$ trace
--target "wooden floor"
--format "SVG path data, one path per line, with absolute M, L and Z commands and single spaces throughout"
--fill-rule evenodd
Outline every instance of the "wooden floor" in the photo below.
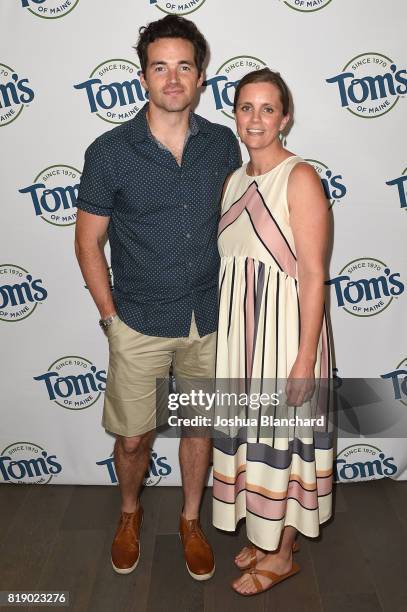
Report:
M 119 495 L 117 487 L 0 485 L 0 590 L 70 590 L 70 610 L 104 612 L 185 612 L 273 611 L 376 612 L 407 612 L 407 482 L 381 481 L 348 484 L 336 486 L 335 519 L 325 526 L 319 542 L 300 537 L 301 550 L 296 557 L 302 568 L 302 573 L 263 595 L 245 599 L 234 593 L 228 584 L 237 574 L 231 559 L 245 541 L 244 523 L 236 536 L 221 532 L 211 527 L 211 489 L 205 491 L 201 518 L 204 529 L 214 548 L 217 568 L 214 578 L 204 584 L 190 578 L 185 569 L 177 530 L 181 499 L 180 488 L 159 487 L 144 489 L 143 498 L 145 513 L 141 542 L 141 561 L 135 572 L 127 576 L 116 575 L 111 569 L 109 551 L 119 511 Z

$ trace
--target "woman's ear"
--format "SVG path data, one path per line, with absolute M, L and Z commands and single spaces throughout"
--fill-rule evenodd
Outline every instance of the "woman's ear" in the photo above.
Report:
M 290 115 L 288 112 L 288 114 L 284 116 L 281 122 L 280 127 L 280 132 L 284 131 L 285 128 L 290 119 Z

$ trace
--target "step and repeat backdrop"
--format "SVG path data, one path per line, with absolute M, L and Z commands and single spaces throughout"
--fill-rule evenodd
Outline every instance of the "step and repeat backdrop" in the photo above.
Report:
M 114 439 L 100 427 L 108 357 L 107 342 L 98 326 L 98 314 L 82 278 L 74 254 L 75 203 L 86 147 L 101 133 L 135 116 L 147 99 L 139 81 L 139 61 L 133 48 L 139 27 L 173 12 L 194 20 L 210 42 L 211 54 L 197 112 L 211 120 L 234 128 L 232 101 L 235 84 L 246 72 L 266 66 L 279 70 L 291 88 L 295 105 L 293 126 L 287 137 L 287 147 L 309 161 L 317 170 L 326 192 L 334 223 L 334 242 L 327 288 L 334 340 L 337 380 L 361 377 L 384 380 L 385 408 L 407 409 L 407 270 L 406 241 L 407 205 L 406 106 L 407 80 L 404 25 L 407 19 L 407 5 L 396 0 L 250 0 L 194 0 L 179 2 L 158 0 L 3 0 L 0 7 L 0 107 L 1 175 L 0 331 L 1 369 L 0 483 L 107 484 L 117 482 L 112 457 Z M 407 479 L 407 446 L 401 430 L 399 437 L 339 438 L 334 472 L 337 481 L 350 482 L 388 476 L 397 479 Z M 177 439 L 157 438 L 145 484 L 175 485 L 180 483 Z

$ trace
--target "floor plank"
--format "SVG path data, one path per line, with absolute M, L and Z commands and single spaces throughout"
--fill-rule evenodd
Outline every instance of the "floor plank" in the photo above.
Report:
M 323 527 L 320 538 L 308 541 L 308 545 L 318 582 L 320 594 L 346 593 L 363 594 L 375 594 L 374 582 L 368 572 L 367 561 L 363 554 L 358 541 L 356 530 L 349 518 L 349 513 L 336 513 L 333 521 Z M 350 487 L 355 485 L 346 485 Z
M 69 610 L 73 612 L 82 612 L 89 609 L 89 603 L 97 572 L 98 563 L 103 549 L 104 535 L 103 530 L 72 530 L 66 531 L 61 531 L 57 536 L 36 586 L 36 590 L 53 591 L 70 591 L 70 603 Z
M 343 490 L 346 484 L 335 484 L 333 488 L 333 503 L 334 513 L 343 512 L 348 512 L 348 507 L 344 495 Z
M 322 598 L 323 612 L 383 612 L 376 594 L 350 593 L 336 593 L 334 594 L 323 594 Z
M 186 570 L 178 535 L 174 534 L 157 535 L 153 564 L 153 571 L 150 585 L 147 612 L 170 612 L 175 610 L 193 612 L 201 612 L 203 608 L 203 592 L 205 585 L 196 581 L 190 577 Z
M 368 570 L 374 584 L 383 610 L 390 612 L 401 612 L 407 610 L 407 588 L 405 558 L 407 546 L 407 533 L 399 520 L 386 492 L 386 482 L 373 481 L 366 487 L 366 483 L 355 483 L 347 485 L 344 489 L 346 499 L 349 506 L 352 510 L 348 514 L 350 520 L 355 526 L 360 547 L 366 560 Z
M 161 535 L 170 534 L 178 534 L 179 528 L 179 517 L 182 509 L 183 497 L 181 487 L 165 487 L 165 503 L 163 503 L 160 510 L 157 528 L 157 533 Z
M 116 516 L 120 509 L 120 495 L 118 487 L 114 486 L 79 486 L 74 488 L 73 494 L 65 512 L 61 525 L 61 530 L 71 530 L 102 529 L 114 525 L 116 521 Z
M 24 501 L 29 489 L 27 486 L 15 484 L 4 484 L 0 484 L 0 543 L 5 538 L 8 531 L 9 530 L 17 512 Z
M 389 478 L 387 478 L 382 480 L 384 490 L 391 504 L 393 509 L 404 528 L 407 532 L 407 481 L 395 481 Z
M 48 557 L 58 533 L 61 521 L 73 491 L 72 487 L 57 485 L 44 486 L 38 485 L 19 485 L 29 487 L 28 493 L 16 512 L 6 536 L 2 540 L 0 546 L 0 571 L 2 588 L 10 590 L 34 590 L 41 574 L 42 568 Z

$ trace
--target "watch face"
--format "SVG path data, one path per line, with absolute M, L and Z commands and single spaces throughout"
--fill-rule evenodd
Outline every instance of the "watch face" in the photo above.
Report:
M 100 321 L 100 325 L 105 329 L 111 325 L 116 317 L 113 315 L 105 319 L 101 319 Z

